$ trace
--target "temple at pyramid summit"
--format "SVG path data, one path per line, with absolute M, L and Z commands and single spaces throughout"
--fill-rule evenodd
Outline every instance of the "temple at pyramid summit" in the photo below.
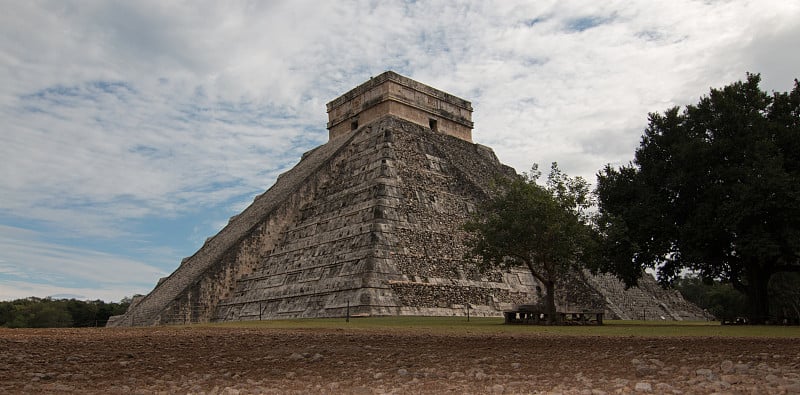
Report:
M 474 261 L 465 257 L 465 233 L 460 227 L 489 196 L 494 178 L 515 176 L 515 170 L 501 163 L 490 148 L 473 143 L 472 103 L 387 70 L 327 104 L 329 142 L 305 153 L 295 167 L 278 177 L 276 183 L 212 237 L 193 255 L 184 259 L 173 273 L 160 281 L 149 294 L 135 298 L 125 315 L 112 317 L 108 326 L 141 326 L 206 322 L 293 318 L 402 315 L 448 316 L 463 315 L 496 316 L 518 304 L 535 304 L 542 298 L 540 286 L 526 269 L 479 272 Z M 615 278 L 576 271 L 557 286 L 557 304 L 571 308 L 604 309 L 608 318 L 635 319 L 706 319 L 703 311 L 683 300 L 677 292 L 660 289 L 650 277 L 643 279 L 639 287 L 626 290 Z

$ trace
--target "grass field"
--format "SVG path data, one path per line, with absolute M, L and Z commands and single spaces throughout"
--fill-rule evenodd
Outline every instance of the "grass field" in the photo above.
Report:
M 207 324 L 201 326 L 209 326 L 251 328 L 271 328 L 308 330 L 319 329 L 335 329 L 361 331 L 394 331 L 445 334 L 527 334 L 593 336 L 627 336 L 650 337 L 680 336 L 707 337 L 765 337 L 800 338 L 800 326 L 723 326 L 716 322 L 637 321 L 606 320 L 603 326 L 545 326 L 523 325 L 504 325 L 502 318 L 473 317 L 469 321 L 464 317 L 369 317 L 367 318 L 351 318 L 349 322 L 341 318 L 249 321 Z

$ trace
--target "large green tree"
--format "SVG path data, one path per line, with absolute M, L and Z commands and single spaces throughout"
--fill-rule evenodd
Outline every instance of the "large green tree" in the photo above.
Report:
M 478 208 L 475 217 L 466 223 L 465 228 L 471 235 L 468 241 L 472 255 L 481 257 L 478 261 L 481 269 L 504 268 L 519 266 L 528 268 L 533 276 L 545 286 L 545 306 L 551 324 L 556 319 L 555 284 L 570 268 L 581 265 L 586 254 L 593 250 L 594 238 L 587 211 L 591 204 L 588 182 L 579 177 L 571 178 L 566 175 L 553 163 L 545 187 L 537 184 L 540 173 L 535 165 L 530 173 L 526 173 L 517 178 L 498 180 L 498 187 L 494 197 Z
M 101 300 L 89 301 L 30 297 L 11 301 L 0 301 L 0 327 L 78 327 L 104 325 L 110 316 L 124 314 L 132 299 L 126 297 L 119 303 L 107 303 Z
M 685 299 L 704 309 L 716 317 L 721 320 L 728 319 L 728 320 L 748 315 L 745 295 L 735 290 L 729 283 L 723 283 L 719 281 L 704 280 L 696 276 L 686 276 L 676 279 L 671 285 L 680 292 Z
M 619 168 L 608 166 L 599 173 L 596 193 L 599 201 L 599 228 L 608 241 L 605 245 L 605 269 L 618 274 L 629 285 L 634 284 L 645 268 L 656 268 L 661 282 L 668 283 L 687 270 L 695 272 L 705 279 L 718 279 L 729 283 L 748 297 L 751 318 L 758 323 L 769 316 L 768 283 L 773 276 L 800 270 L 800 87 L 796 79 L 792 92 L 768 94 L 759 88 L 760 75 L 748 74 L 747 79 L 719 89 L 713 89 L 695 105 L 689 105 L 682 111 L 677 107 L 660 114 L 652 114 L 633 162 Z

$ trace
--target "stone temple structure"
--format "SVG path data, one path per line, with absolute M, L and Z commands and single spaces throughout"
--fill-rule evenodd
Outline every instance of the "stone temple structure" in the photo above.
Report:
M 472 143 L 471 103 L 392 72 L 382 73 L 327 104 L 329 142 L 304 154 L 299 164 L 279 177 L 276 183 L 202 246 L 193 256 L 184 259 L 171 275 L 162 279 L 148 295 L 136 298 L 124 315 L 113 317 L 108 326 L 134 326 L 179 323 L 312 317 L 391 315 L 464 315 L 468 305 L 473 316 L 497 316 L 514 305 L 535 303 L 542 297 L 536 281 L 525 269 L 479 273 L 473 261 L 465 258 L 463 224 L 489 194 L 493 178 L 514 175 L 514 170 L 500 163 L 490 148 Z M 637 318 L 692 319 L 703 318 L 703 313 L 673 292 L 639 289 L 625 290 L 616 279 L 577 272 L 558 286 L 559 305 L 569 308 L 604 308 L 611 318 Z

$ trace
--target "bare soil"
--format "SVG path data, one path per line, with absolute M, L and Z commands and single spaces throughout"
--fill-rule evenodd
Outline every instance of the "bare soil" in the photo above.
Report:
M 330 329 L 312 330 L 165 327 L 124 329 L 0 329 L 0 393 L 182 393 L 233 394 L 256 393 L 538 393 L 590 394 L 617 393 L 800 393 L 800 339 L 667 337 L 663 338 L 496 334 L 441 335 L 416 332 Z

